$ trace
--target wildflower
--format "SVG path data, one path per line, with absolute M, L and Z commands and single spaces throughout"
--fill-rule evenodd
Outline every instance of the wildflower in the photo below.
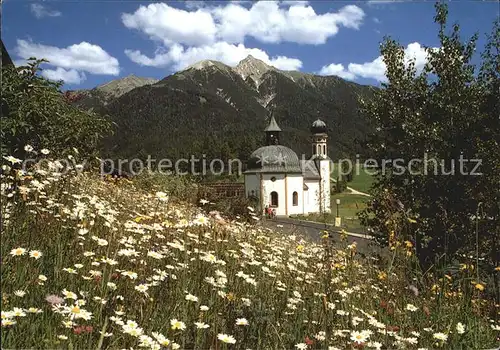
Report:
M 24 297 L 26 294 L 26 292 L 21 290 L 18 290 L 14 292 L 14 295 L 18 297 Z
M 230 335 L 224 334 L 219 333 L 217 336 L 218 339 L 224 343 L 235 344 L 236 342 L 235 338 L 234 337 Z
M 170 344 L 170 340 L 165 337 L 165 336 L 161 334 L 156 332 L 152 332 L 152 335 L 155 340 L 161 345 L 164 347 L 168 347 Z
M 127 277 L 129 277 L 131 279 L 136 279 L 138 277 L 137 273 L 130 271 L 125 271 L 120 274 Z
M 21 160 L 12 156 L 4 156 L 3 158 L 12 164 L 22 163 L 21 162 Z
M 444 342 L 448 339 L 448 335 L 444 333 L 438 332 L 433 334 L 433 338 L 438 340 Z
M 35 250 L 31 250 L 29 254 L 29 256 L 37 260 L 42 256 L 42 253 L 39 251 Z
M 169 196 L 164 192 L 158 191 L 160 192 L 156 192 L 156 198 L 160 201 L 165 202 L 169 200 Z
M 25 144 L 24 150 L 27 152 L 31 152 L 33 151 L 33 147 L 31 145 L 27 144 L 26 146 Z
M 2 318 L 1 322 L 1 326 L 4 327 L 12 326 L 16 324 L 16 321 L 13 320 L 8 318 Z
M 209 307 L 205 305 L 201 305 L 200 308 L 201 311 L 208 311 L 209 309 Z
M 465 333 L 465 326 L 460 322 L 458 322 L 456 326 L 456 329 L 458 334 L 462 334 Z
M 198 300 L 199 299 L 195 296 L 188 293 L 185 298 L 185 300 L 190 301 L 192 301 L 197 302 Z
M 44 150 L 43 148 L 40 152 L 45 155 L 47 155 L 51 152 L 49 150 L 44 148 Z
M 351 334 L 350 339 L 356 343 L 359 344 L 365 343 L 369 336 L 366 332 L 362 332 L 355 331 L 351 332 Z
M 15 317 L 25 317 L 26 315 L 26 314 L 22 308 L 14 307 L 12 311 L 12 315 Z
M 209 325 L 202 322 L 195 322 L 195 324 L 198 330 L 199 329 L 204 329 L 209 328 Z
M 73 292 L 69 291 L 68 292 L 65 288 L 62 292 L 62 293 L 66 299 L 72 299 L 77 300 L 78 298 L 77 294 Z
M 107 240 L 99 238 L 98 240 L 97 238 L 97 244 L 100 246 L 107 246 L 108 244 Z
M 240 318 L 236 319 L 236 325 L 242 326 L 246 326 L 250 324 L 249 323 L 245 318 Z
M 10 254 L 13 256 L 20 256 L 25 254 L 26 253 L 26 249 L 19 247 L 20 248 L 16 248 L 12 250 L 11 250 Z
M 75 269 L 71 268 L 63 268 L 62 270 L 71 274 L 77 274 L 77 271 Z
M 299 343 L 295 345 L 295 349 L 296 348 L 300 350 L 304 350 L 307 349 L 307 344 L 305 343 Z
M 89 230 L 85 228 L 82 228 L 78 230 L 78 235 L 82 236 L 86 235 L 89 231 Z
M 60 335 L 59 334 L 58 339 L 63 340 L 67 340 L 68 338 L 68 337 L 64 335 Z
M 482 283 L 477 283 L 476 285 L 475 283 L 475 288 L 479 290 L 480 291 L 484 291 L 485 288 L 484 285 L 480 284 Z
M 38 278 L 38 280 L 43 282 L 47 281 L 47 277 L 44 275 L 39 275 Z
M 407 304 L 405 309 L 409 311 L 414 312 L 418 310 L 418 308 L 411 304 Z
M 208 223 L 208 218 L 202 215 L 198 215 L 194 221 L 195 224 L 200 225 L 207 225 Z
M 64 299 L 56 295 L 48 295 L 45 300 L 49 303 L 53 305 L 55 305 L 62 304 L 64 301 Z
M 185 323 L 176 319 L 172 319 L 170 322 L 172 331 L 173 330 L 178 330 L 176 329 L 184 330 L 186 327 Z
M 30 313 L 42 313 L 43 311 L 41 309 L 33 307 L 31 307 L 26 310 Z
M 134 287 L 134 289 L 142 293 L 146 293 L 146 292 L 148 289 L 149 288 L 148 285 L 144 284 L 140 284 L 140 285 Z
M 209 203 L 209 201 L 204 199 L 200 199 L 200 201 L 199 201 L 201 205 L 204 205 Z

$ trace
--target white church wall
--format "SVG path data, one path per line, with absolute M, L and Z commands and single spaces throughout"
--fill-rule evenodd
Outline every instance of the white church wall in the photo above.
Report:
M 276 214 L 282 216 L 286 216 L 285 205 L 285 178 L 284 174 L 263 174 L 263 190 L 264 206 L 271 204 L 271 194 L 274 190 L 278 195 L 278 206 L 272 208 L 276 210 Z M 274 181 L 270 180 L 275 177 Z
M 318 213 L 320 208 L 319 196 L 320 192 L 319 181 L 317 180 L 305 180 L 305 184 L 310 188 L 304 194 L 307 195 L 307 199 L 305 201 L 304 213 Z
M 300 174 L 287 174 L 287 190 L 288 192 L 287 197 L 288 215 L 303 214 L 303 193 L 304 195 L 303 186 L 303 176 Z M 296 205 L 294 205 L 293 194 L 295 192 L 297 192 L 297 200 Z

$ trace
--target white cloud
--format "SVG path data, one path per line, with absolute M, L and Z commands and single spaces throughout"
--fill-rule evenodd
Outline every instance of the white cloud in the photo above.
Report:
M 63 80 L 67 84 L 79 84 L 86 80 L 86 76 L 85 73 L 72 69 L 67 70 L 58 66 L 55 70 L 51 69 L 43 69 L 41 75 L 50 80 L 58 81 Z
M 146 6 L 141 6 L 132 14 L 122 13 L 122 22 L 127 28 L 136 29 L 146 34 L 152 39 L 162 41 L 165 45 L 170 45 L 174 43 L 182 43 L 190 45 L 200 45 L 213 42 L 217 30 L 212 15 L 207 11 L 203 9 L 198 9 L 195 11 L 188 11 L 171 7 L 164 3 L 159 3 Z
M 31 57 L 44 58 L 48 60 L 48 65 L 63 68 L 67 70 L 72 70 L 83 71 L 94 74 L 111 75 L 117 76 L 120 71 L 119 63 L 117 59 L 111 56 L 104 50 L 100 46 L 91 44 L 87 42 L 83 42 L 63 48 L 33 43 L 29 41 L 18 39 L 15 51 L 20 58 L 27 59 Z
M 364 78 L 373 79 L 379 81 L 386 81 L 386 66 L 383 61 L 383 57 L 380 56 L 372 61 L 360 64 L 358 63 L 349 63 L 346 70 L 342 64 L 331 64 L 323 67 L 318 74 L 325 75 L 335 75 L 346 79 L 353 80 L 360 78 Z M 414 60 L 417 72 L 421 72 L 427 61 L 427 53 L 424 47 L 423 47 L 417 42 L 409 44 L 405 49 L 405 55 L 404 60 L 407 65 L 410 60 Z
M 248 8 L 238 3 L 230 2 L 224 5 L 215 7 L 206 6 L 192 11 L 174 8 L 164 3 L 154 3 L 147 6 L 141 6 L 133 13 L 122 13 L 122 21 L 127 28 L 139 30 L 154 40 L 160 41 L 169 46 L 174 43 L 198 46 L 206 45 L 221 41 L 232 43 L 243 43 L 246 37 L 252 37 L 262 42 L 271 43 L 292 42 L 306 44 L 323 44 L 331 37 L 337 34 L 340 27 L 358 29 L 362 23 L 365 15 L 363 10 L 357 6 L 351 5 L 344 6 L 337 12 L 317 14 L 312 7 L 301 1 L 292 5 L 273 1 L 259 1 L 254 3 Z
M 356 76 L 352 73 L 346 70 L 342 64 L 335 64 L 333 63 L 323 67 L 319 73 L 321 75 L 333 75 L 338 76 L 344 79 L 350 80 L 354 80 Z
M 230 66 L 234 66 L 240 61 L 249 55 L 261 60 L 270 65 L 283 70 L 297 70 L 302 67 L 302 63 L 299 59 L 282 56 L 271 57 L 263 50 L 256 48 L 248 48 L 241 44 L 231 44 L 224 42 L 218 42 L 212 45 L 207 45 L 196 47 L 191 47 L 185 48 L 181 45 L 177 44 L 172 45 L 168 50 L 158 50 L 152 58 L 148 57 L 137 50 L 125 50 L 125 53 L 132 61 L 141 65 L 157 67 L 164 67 L 171 66 L 175 70 L 181 70 L 192 64 L 202 60 L 208 59 L 222 62 Z
M 30 9 L 32 13 L 35 17 L 39 19 L 45 17 L 56 17 L 61 16 L 61 12 L 47 9 L 44 5 L 37 3 L 33 3 L 30 5 Z

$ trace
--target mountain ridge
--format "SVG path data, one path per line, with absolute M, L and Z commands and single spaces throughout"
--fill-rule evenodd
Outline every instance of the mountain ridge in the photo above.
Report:
M 329 153 L 333 157 L 352 155 L 361 151 L 355 140 L 362 140 L 370 127 L 370 123 L 362 118 L 357 111 L 359 99 L 371 96 L 375 88 L 354 83 L 332 76 L 322 76 L 294 71 L 282 71 L 252 56 L 248 56 L 234 67 L 212 60 L 202 60 L 156 82 L 144 80 L 137 86 L 128 86 L 129 91 L 117 93 L 99 91 L 98 96 L 84 96 L 76 103 L 84 108 L 91 108 L 100 113 L 109 115 L 117 126 L 117 132 L 106 140 L 104 147 L 110 156 L 130 157 L 167 155 L 172 158 L 179 158 L 186 154 L 206 154 L 211 157 L 244 158 L 263 143 L 263 130 L 272 112 L 283 130 L 283 141 L 299 153 L 310 153 L 309 128 L 311 122 L 319 117 L 325 120 L 329 128 Z M 109 90 L 113 85 L 113 81 L 105 85 Z

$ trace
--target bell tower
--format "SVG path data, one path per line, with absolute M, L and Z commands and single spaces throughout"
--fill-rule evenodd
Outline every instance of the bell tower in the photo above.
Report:
M 319 171 L 320 179 L 320 189 L 319 200 L 321 212 L 331 213 L 330 185 L 331 167 L 331 161 L 327 154 L 327 141 L 328 137 L 326 124 L 322 120 L 318 119 L 312 123 L 312 125 L 310 130 L 312 134 L 312 157 Z
M 273 115 L 271 118 L 269 125 L 265 128 L 266 138 L 266 145 L 279 145 L 279 139 L 281 130 L 278 125 Z
M 318 119 L 314 121 L 311 127 L 312 137 L 312 157 L 315 159 L 327 159 L 327 141 L 328 137 L 326 124 L 322 120 Z

